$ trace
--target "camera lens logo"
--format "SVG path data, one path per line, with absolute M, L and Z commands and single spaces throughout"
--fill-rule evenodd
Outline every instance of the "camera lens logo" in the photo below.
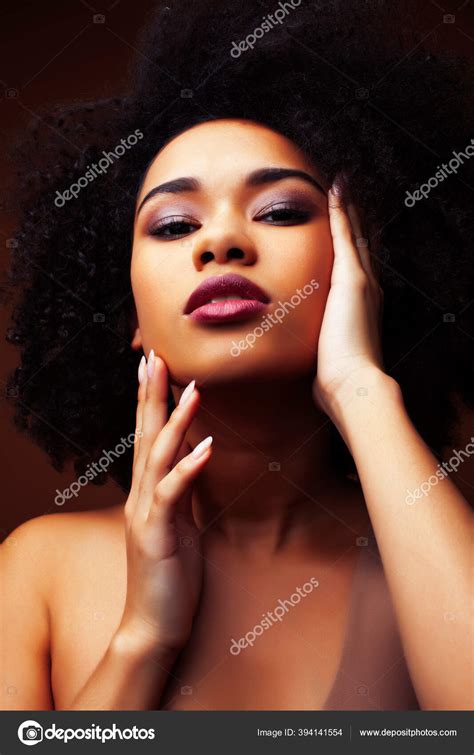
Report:
M 33 720 L 28 720 L 21 724 L 18 729 L 18 736 L 21 742 L 26 745 L 35 745 L 43 740 L 43 727 L 37 722 Z

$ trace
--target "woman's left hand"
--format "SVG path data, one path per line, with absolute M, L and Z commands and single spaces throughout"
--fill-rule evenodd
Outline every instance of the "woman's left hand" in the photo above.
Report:
M 325 310 L 319 339 L 317 357 L 317 372 L 313 387 L 313 396 L 317 406 L 334 420 L 343 393 L 360 391 L 368 375 L 384 371 L 381 343 L 381 318 L 383 303 L 383 292 L 372 270 L 369 250 L 362 236 L 360 222 L 355 207 L 350 206 L 350 211 L 343 206 L 342 201 L 332 187 L 328 194 L 328 205 L 331 231 L 333 240 L 334 258 L 330 289 Z M 360 240 L 357 245 L 354 239 Z

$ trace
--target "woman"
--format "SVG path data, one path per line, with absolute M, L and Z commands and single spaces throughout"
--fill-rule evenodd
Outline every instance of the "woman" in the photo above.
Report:
M 145 138 L 120 155 L 105 180 L 90 167 L 102 142 L 47 174 L 49 208 L 43 188 L 27 201 L 14 277 L 26 292 L 16 314 L 12 339 L 24 343 L 22 370 L 11 381 L 18 390 L 19 416 L 57 465 L 74 456 L 78 473 L 128 432 L 135 431 L 133 459 L 123 453 L 109 471 L 128 493 L 112 509 L 38 517 L 18 527 L 4 544 L 6 707 L 21 709 L 467 709 L 471 707 L 472 514 L 467 502 L 447 476 L 418 497 L 440 467 L 437 459 L 456 418 L 449 391 L 469 397 L 452 367 L 420 388 L 408 370 L 393 378 L 398 347 L 404 360 L 417 343 L 400 314 L 434 250 L 443 258 L 426 291 L 448 267 L 453 238 L 449 223 L 456 213 L 459 256 L 469 253 L 462 201 L 455 212 L 444 199 L 426 198 L 427 207 L 411 211 L 399 200 L 407 178 L 422 180 L 425 156 L 408 165 L 404 151 L 360 96 L 330 134 L 324 127 L 341 93 L 329 76 L 276 29 L 240 59 L 214 81 L 210 72 L 225 60 L 218 49 L 211 67 L 203 56 L 227 9 L 181 2 L 183 29 L 170 35 L 177 8 L 161 7 L 133 94 L 108 125 L 125 135 L 141 122 Z M 306 37 L 332 61 L 343 39 L 338 26 L 343 7 L 335 3 L 332 17 L 298 9 L 288 24 L 301 43 Z M 171 115 L 157 105 L 196 68 L 197 53 L 204 95 L 193 80 Z M 417 252 L 405 290 L 396 291 L 402 276 L 385 244 Z M 409 64 L 423 73 L 420 84 L 454 73 L 448 63 L 421 63 L 417 57 Z M 232 36 L 242 40 L 253 16 L 245 2 Z M 58 125 L 70 136 L 69 122 L 90 135 L 95 127 L 72 113 Z M 357 475 L 344 473 L 347 457 L 334 439 L 335 427 L 351 455 Z M 374 68 L 366 53 L 356 84 L 367 85 Z M 457 335 L 450 334 L 453 360 L 467 371 Z M 464 126 L 451 115 L 465 89 L 444 114 L 458 138 Z M 406 69 L 385 91 L 386 98 L 404 90 Z M 441 337 L 422 353 L 432 362 L 447 342 Z M 434 311 L 418 300 L 417 317 L 424 328 Z M 367 47 L 362 32 L 360 44 L 376 58 L 380 75 L 383 48 Z M 441 416 L 428 420 L 428 409 L 439 393 Z M 177 60 L 173 74 L 162 66 L 171 47 Z M 83 168 L 94 171 L 87 185 L 76 180 Z M 140 356 L 138 402 L 132 373 Z M 305 113 L 305 94 L 311 94 L 318 107 Z M 463 301 L 467 279 L 451 286 Z M 385 191 L 394 177 L 399 183 L 393 199 Z M 347 23 L 361 11 L 344 5 Z M 52 187 L 65 199 L 52 208 Z M 51 353 L 51 334 L 59 331 L 58 345 Z M 395 347 L 396 320 L 404 335 Z M 424 222 L 432 234 L 419 243 Z M 365 105 L 359 133 L 352 128 Z M 382 322 L 382 287 L 388 311 Z M 267 87 L 275 75 L 282 87 Z M 444 213 L 432 220 L 438 202 Z M 98 102 L 91 116 L 105 112 Z

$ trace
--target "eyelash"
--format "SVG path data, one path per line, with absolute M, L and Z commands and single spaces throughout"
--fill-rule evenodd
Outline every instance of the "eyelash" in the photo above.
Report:
M 185 236 L 188 234 L 184 233 L 167 234 L 164 232 L 176 226 L 180 226 L 185 225 L 197 228 L 192 222 L 182 216 L 169 216 L 171 217 L 164 218 L 158 221 L 149 230 L 150 235 L 164 239 L 171 240 Z
M 275 215 L 282 212 L 286 216 L 269 224 L 284 226 L 295 225 L 306 222 L 311 215 L 310 211 L 290 203 L 282 203 L 272 207 L 266 208 L 266 212 L 262 212 L 254 219 L 258 221 L 271 215 Z M 201 226 L 196 225 L 190 220 L 182 216 L 171 216 L 158 221 L 149 229 L 149 234 L 164 240 L 172 240 L 180 238 L 187 235 L 187 232 L 165 233 L 177 226 L 186 226 L 197 229 Z

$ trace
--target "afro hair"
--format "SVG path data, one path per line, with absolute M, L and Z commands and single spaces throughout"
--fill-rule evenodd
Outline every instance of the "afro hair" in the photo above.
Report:
M 314 160 L 329 183 L 341 170 L 367 224 L 371 252 L 385 296 L 382 334 L 385 368 L 400 384 L 407 409 L 421 436 L 440 459 L 441 449 L 455 442 L 460 403 L 474 407 L 471 321 L 474 160 L 460 159 L 457 171 L 442 168 L 474 142 L 468 115 L 474 113 L 473 63 L 458 56 L 426 48 L 421 27 L 408 0 L 341 0 L 276 2 L 248 0 L 159 0 L 138 43 L 140 54 L 130 73 L 130 90 L 114 99 L 58 105 L 33 123 L 12 152 L 17 230 L 10 241 L 12 264 L 3 288 L 15 300 L 7 339 L 20 348 L 21 364 L 10 376 L 7 392 L 15 407 L 15 423 L 46 451 L 56 469 L 73 460 L 77 475 L 135 428 L 137 353 L 130 348 L 133 301 L 130 279 L 131 235 L 137 192 L 150 161 L 169 139 L 192 125 L 218 118 L 238 118 L 259 122 L 289 137 Z M 131 449 L 94 482 L 103 483 L 109 474 L 126 492 L 131 482 Z M 131 135 L 144 134 L 100 175 L 92 167 Z M 415 202 L 406 200 L 439 171 L 443 177 Z M 64 191 L 88 174 L 87 182 L 66 202 Z

